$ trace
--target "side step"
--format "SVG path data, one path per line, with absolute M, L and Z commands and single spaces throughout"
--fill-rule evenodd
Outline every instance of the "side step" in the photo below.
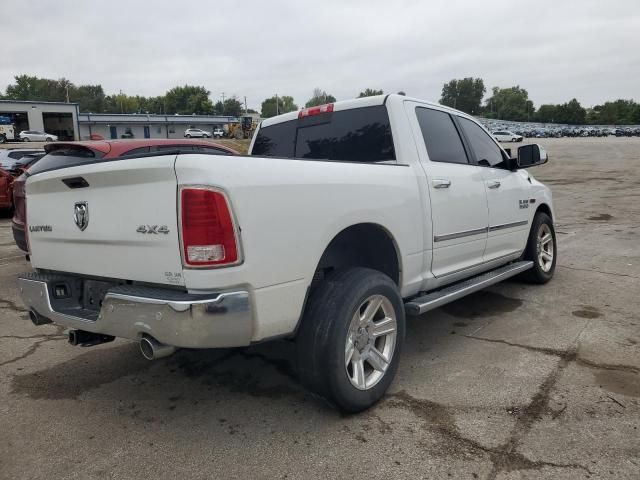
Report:
M 516 275 L 533 267 L 533 261 L 519 261 L 479 275 L 428 293 L 419 297 L 417 297 L 405 303 L 406 314 L 415 316 L 434 309 L 461 298 L 465 296 Z

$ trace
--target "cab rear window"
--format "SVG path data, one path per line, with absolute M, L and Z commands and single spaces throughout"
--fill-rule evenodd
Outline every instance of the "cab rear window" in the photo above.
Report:
M 385 106 L 381 105 L 326 113 L 280 123 L 259 129 L 251 155 L 256 156 L 267 156 L 303 159 L 329 160 L 370 163 L 396 160 L 388 114 Z
M 66 147 L 54 150 L 43 157 L 29 169 L 29 174 L 32 175 L 45 171 L 70 167 L 92 162 L 98 159 L 102 158 L 103 154 L 88 148 L 82 147 Z

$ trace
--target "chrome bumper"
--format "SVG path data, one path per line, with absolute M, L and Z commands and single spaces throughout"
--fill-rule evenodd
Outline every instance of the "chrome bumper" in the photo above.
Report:
M 63 277 L 32 273 L 21 275 L 18 279 L 19 289 L 23 301 L 29 310 L 34 310 L 39 316 L 48 318 L 54 323 L 70 328 L 135 340 L 139 340 L 144 333 L 165 344 L 185 348 L 215 348 L 245 346 L 251 342 L 252 332 L 252 318 L 249 293 L 241 290 L 199 295 L 178 292 L 169 289 L 122 285 L 109 288 L 103 299 L 100 311 L 88 310 L 64 301 L 57 303 L 65 303 L 64 307 L 54 309 L 52 299 L 52 286 Z

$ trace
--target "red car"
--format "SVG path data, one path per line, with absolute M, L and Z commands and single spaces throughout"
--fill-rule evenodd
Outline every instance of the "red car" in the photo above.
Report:
M 10 209 L 12 206 L 12 201 L 11 197 L 12 193 L 12 185 L 14 178 L 6 170 L 0 169 L 0 209 Z
M 13 202 L 15 209 L 12 224 L 13 236 L 18 247 L 28 253 L 28 240 L 25 229 L 26 217 L 25 184 L 28 177 L 39 172 L 64 165 L 74 165 L 101 160 L 107 160 L 122 157 L 145 155 L 169 150 L 183 153 L 187 151 L 227 155 L 234 155 L 239 153 L 232 149 L 223 145 L 206 141 L 158 139 L 137 139 L 133 140 L 113 140 L 70 142 L 56 142 L 45 146 L 46 155 L 32 165 L 20 176 L 13 183 Z M 3 176 L 0 172 L 0 190 Z M 0 195 L 0 208 L 2 205 L 2 199 Z

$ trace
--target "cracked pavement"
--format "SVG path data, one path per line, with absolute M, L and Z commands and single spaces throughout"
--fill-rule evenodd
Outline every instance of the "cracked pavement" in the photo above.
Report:
M 408 319 L 407 341 L 398 375 L 387 396 L 373 409 L 358 415 L 342 416 L 299 387 L 291 342 L 283 341 L 234 350 L 180 351 L 173 356 L 153 363 L 142 359 L 134 343 L 120 340 L 91 348 L 69 347 L 63 329 L 50 325 L 33 327 L 16 294 L 15 275 L 30 268 L 11 241 L 10 221 L 6 215 L 0 219 L 0 478 L 305 478 L 367 478 L 571 479 L 575 478 L 638 479 L 640 473 L 640 139 L 634 138 L 539 139 L 550 154 L 550 163 L 530 172 L 553 187 L 560 257 L 554 280 L 546 286 L 530 286 L 514 281 L 502 283 L 425 315 Z

